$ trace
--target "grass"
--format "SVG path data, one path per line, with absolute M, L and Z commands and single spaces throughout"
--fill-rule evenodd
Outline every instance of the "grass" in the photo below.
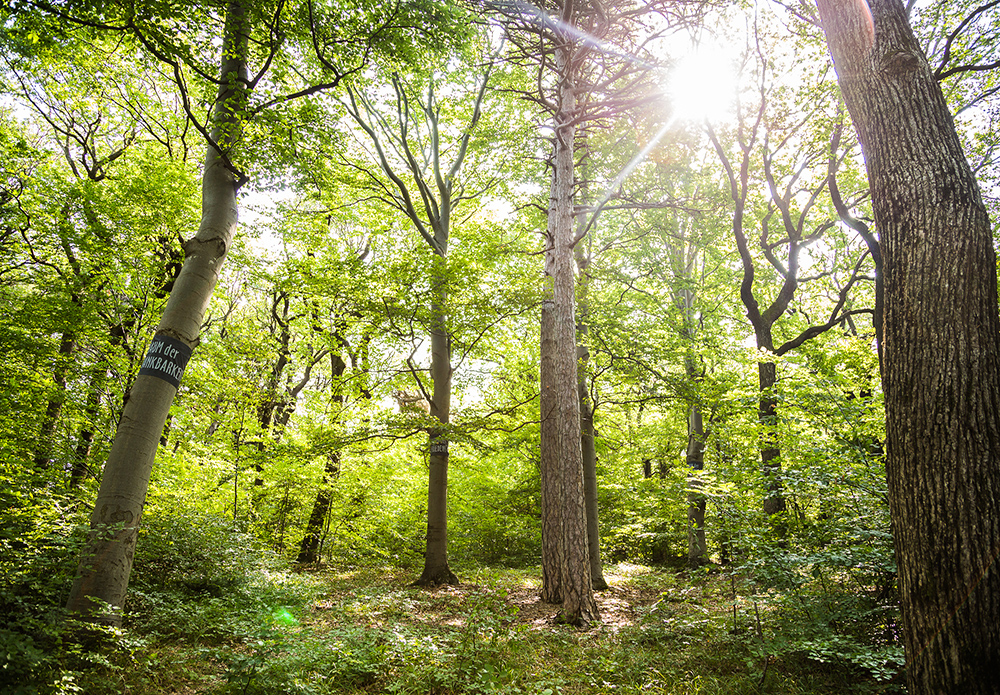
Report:
M 843 660 L 813 658 L 777 633 L 780 606 L 750 600 L 735 578 L 717 571 L 686 572 L 623 564 L 605 568 L 610 589 L 597 595 L 603 622 L 584 630 L 553 624 L 556 607 L 538 602 L 539 571 L 483 568 L 463 573 L 463 585 L 426 590 L 408 586 L 413 577 L 387 568 L 330 569 L 297 574 L 274 573 L 267 579 L 283 586 L 280 593 L 261 587 L 256 595 L 286 602 L 284 606 L 259 602 L 255 629 L 232 629 L 226 638 L 217 624 L 211 641 L 201 637 L 209 631 L 197 627 L 187 637 L 161 627 L 143 640 L 139 625 L 134 646 L 111 656 L 108 666 L 90 670 L 78 684 L 87 692 L 203 694 L 207 695 L 300 693 L 309 695 L 378 693 L 542 695 L 600 693 L 658 695 L 705 694 L 799 694 L 892 692 L 892 687 Z

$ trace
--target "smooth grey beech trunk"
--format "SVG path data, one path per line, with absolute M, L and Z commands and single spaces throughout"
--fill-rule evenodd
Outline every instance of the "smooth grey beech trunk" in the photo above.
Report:
M 542 500 L 543 601 L 562 604 L 560 620 L 570 624 L 584 624 L 599 620 L 599 613 L 593 596 L 584 493 L 580 408 L 577 365 L 575 309 L 575 263 L 573 251 L 575 232 L 573 203 L 575 126 L 577 108 L 572 64 L 573 44 L 567 39 L 555 48 L 558 102 L 554 126 L 555 131 L 545 256 L 546 290 L 542 302 L 540 360 L 541 400 L 541 426 L 540 439 Z M 564 22 L 572 19 L 572 2 L 567 2 L 563 10 Z
M 91 518 L 89 536 L 67 604 L 69 612 L 84 621 L 119 626 L 133 560 L 139 525 L 158 442 L 177 388 L 159 376 L 139 374 L 130 389 L 107 462 Z M 207 306 L 237 225 L 236 181 L 219 152 L 209 145 L 202 180 L 202 218 L 197 235 L 183 245 L 186 257 L 156 331 L 157 338 L 166 337 L 191 348 L 196 346 Z M 243 0 L 230 0 L 227 9 L 220 68 L 222 81 L 213 115 L 212 138 L 223 147 L 231 147 L 240 138 L 240 119 L 237 115 L 245 96 L 247 33 Z
M 442 254 L 436 260 L 436 272 L 432 310 L 431 349 L 431 374 L 433 382 L 433 391 L 429 414 L 441 423 L 442 429 L 432 429 L 429 435 L 429 468 L 427 522 L 424 569 L 415 584 L 426 586 L 440 584 L 458 584 L 458 579 L 449 566 L 447 547 L 447 489 L 449 454 L 446 426 L 450 423 L 450 409 L 452 373 L 450 339 L 446 324 L 447 282 L 445 257 L 448 241 L 446 237 L 438 239 Z
M 701 473 L 704 467 L 705 439 L 704 420 L 700 404 L 693 403 L 689 406 L 688 425 L 688 438 L 686 452 L 686 457 L 688 468 L 687 519 L 688 525 L 688 564 L 692 567 L 698 567 L 709 563 L 705 526 L 706 498 L 701 491 L 703 484 Z
M 447 257 L 453 209 L 463 198 L 456 187 L 472 136 L 481 117 L 483 101 L 492 70 L 492 62 L 486 68 L 474 100 L 473 115 L 463 131 L 456 151 L 441 142 L 440 109 L 436 100 L 433 78 L 429 85 L 425 103 L 420 103 L 423 124 L 414 128 L 414 114 L 405 87 L 397 76 L 392 79 L 397 101 L 397 120 L 401 135 L 389 134 L 387 120 L 378 115 L 373 105 L 358 91 L 349 89 L 347 111 L 368 136 L 376 152 L 380 168 L 392 183 L 394 206 L 407 216 L 435 255 L 430 316 L 431 362 L 430 374 L 433 385 L 429 395 L 420 379 L 418 384 L 429 405 L 431 415 L 441 425 L 429 427 L 429 463 L 427 526 L 424 568 L 415 585 L 458 584 L 458 579 L 449 567 L 447 548 L 447 492 L 451 390 L 453 371 L 451 359 L 451 335 L 448 324 L 448 276 Z M 406 162 L 403 168 L 412 179 L 412 184 L 407 183 L 394 168 L 385 148 L 391 148 Z M 416 152 L 411 148 L 410 134 L 425 130 L 428 138 L 421 146 L 425 150 Z M 448 169 L 443 168 L 442 155 L 453 152 L 453 161 Z
M 818 0 L 819 11 L 844 98 L 863 147 L 875 220 L 880 237 L 884 275 L 882 374 L 886 413 L 888 490 L 902 608 L 902 638 L 906 651 L 906 682 L 910 694 L 994 695 L 1000 692 L 1000 465 L 1000 321 L 998 317 L 996 263 L 991 225 L 976 181 L 962 151 L 951 114 L 936 79 L 909 26 L 904 5 L 898 0 Z

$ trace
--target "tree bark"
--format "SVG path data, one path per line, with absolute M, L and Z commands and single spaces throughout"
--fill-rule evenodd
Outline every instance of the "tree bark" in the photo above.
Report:
M 159 438 L 178 387 L 153 368 L 157 375 L 140 372 L 132 385 L 106 465 L 92 515 L 90 533 L 67 604 L 68 612 L 85 621 L 119 626 L 133 560 L 140 519 Z M 203 318 L 237 224 L 237 183 L 222 154 L 209 144 L 202 180 L 202 217 L 198 234 L 184 245 L 186 257 L 159 324 L 152 345 L 156 349 L 189 350 L 196 346 Z M 241 137 L 241 110 L 245 96 L 247 39 L 245 9 L 242 0 L 229 0 L 222 49 L 220 87 L 213 115 L 212 139 L 223 148 L 230 149 Z M 179 381 L 179 370 L 171 368 L 172 375 Z
M 588 296 L 589 282 L 588 269 L 590 262 L 588 254 L 584 252 L 583 243 L 577 243 L 574 253 L 577 268 L 579 272 L 578 285 L 577 337 L 578 391 L 581 420 L 581 441 L 584 489 L 588 542 L 592 584 L 594 589 L 600 591 L 607 589 L 608 585 L 604 577 L 601 557 L 597 478 L 596 470 L 597 458 L 595 440 L 596 433 L 593 402 L 588 385 L 588 368 L 590 355 L 587 340 L 589 329 L 589 309 Z
M 765 487 L 764 511 L 769 517 L 786 511 L 786 506 L 781 475 L 781 451 L 776 430 L 777 424 L 777 398 L 774 391 L 777 382 L 775 362 L 759 362 L 758 366 L 759 382 L 758 420 L 761 426 L 760 455 Z M 773 346 L 765 345 L 768 350 L 773 350 Z
M 889 500 L 901 593 L 907 683 L 910 694 L 995 694 L 1000 692 L 1000 575 L 996 562 L 1000 546 L 1000 325 L 998 320 L 996 262 L 990 224 L 976 181 L 963 154 L 947 104 L 909 26 L 903 4 L 898 0 L 817 0 L 841 88 L 864 151 L 876 226 L 880 234 L 884 275 L 883 386 L 885 395 Z
M 700 476 L 704 466 L 705 440 L 704 421 L 700 404 L 693 402 L 689 408 L 688 427 L 688 439 L 686 453 L 687 464 L 689 469 L 688 476 L 687 510 L 688 533 L 688 564 L 692 567 L 698 567 L 709 563 L 705 527 L 706 497 L 701 491 L 703 484 Z
M 84 421 L 81 426 L 70 474 L 69 489 L 76 490 L 89 473 L 88 462 L 95 435 L 101 399 L 107 376 L 107 365 L 100 361 L 92 370 L 87 399 L 84 411 Z
M 53 379 L 57 391 L 50 397 L 39 434 L 34 457 L 34 467 L 39 470 L 47 469 L 52 463 L 52 455 L 56 427 L 66 399 L 66 377 L 69 367 L 69 359 L 76 347 L 76 336 L 74 331 L 68 331 L 62 334 Z
M 575 310 L 575 283 L 573 246 L 575 233 L 573 202 L 575 117 L 577 112 L 572 63 L 573 44 L 567 40 L 555 48 L 559 103 L 554 118 L 555 135 L 545 255 L 546 291 L 542 302 L 540 360 L 541 394 L 541 452 L 543 560 L 542 601 L 563 603 L 559 619 L 570 624 L 584 624 L 600 620 L 592 587 L 584 493 L 580 408 L 577 366 Z M 563 19 L 572 19 L 572 3 L 567 3 Z
M 420 577 L 415 583 L 422 586 L 430 586 L 440 584 L 458 584 L 458 578 L 449 567 L 447 547 L 447 487 L 449 458 L 447 428 L 450 421 L 451 382 L 452 376 L 450 335 L 446 324 L 447 290 L 447 274 L 445 261 L 448 241 L 446 237 L 438 240 L 442 253 L 436 260 L 435 295 L 432 308 L 431 351 L 431 374 L 433 382 L 433 393 L 430 405 L 431 416 L 440 421 L 442 428 L 430 431 L 429 450 L 428 510 L 424 568 Z

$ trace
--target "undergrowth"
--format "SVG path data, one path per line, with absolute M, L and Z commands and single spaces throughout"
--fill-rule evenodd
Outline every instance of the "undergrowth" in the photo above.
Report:
M 108 635 L 101 648 L 86 648 L 72 641 L 60 611 L 81 537 L 72 514 L 52 514 L 24 533 L 38 541 L 19 563 L 5 555 L 4 604 L 22 616 L 1 626 L 0 645 L 7 653 L 1 676 L 5 691 L 22 695 L 185 692 L 207 695 L 335 694 L 540 695 L 603 693 L 674 695 L 693 693 L 798 695 L 894 692 L 902 655 L 893 635 L 895 620 L 887 569 L 876 567 L 861 574 L 855 559 L 796 554 L 790 550 L 756 554 L 754 562 L 699 570 L 659 569 L 622 563 L 605 568 L 611 588 L 600 596 L 603 623 L 582 631 L 552 623 L 557 607 L 538 604 L 539 569 L 465 568 L 462 586 L 424 590 L 410 587 L 411 575 L 380 567 L 294 571 L 225 519 L 173 509 L 169 518 L 146 518 L 122 630 Z

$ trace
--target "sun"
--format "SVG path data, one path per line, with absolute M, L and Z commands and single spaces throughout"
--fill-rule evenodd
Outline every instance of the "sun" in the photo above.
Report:
M 677 60 L 667 72 L 666 83 L 666 93 L 670 100 L 674 118 L 681 120 L 715 122 L 727 119 L 733 112 L 737 87 L 736 73 L 734 61 L 727 47 L 702 45 Z

